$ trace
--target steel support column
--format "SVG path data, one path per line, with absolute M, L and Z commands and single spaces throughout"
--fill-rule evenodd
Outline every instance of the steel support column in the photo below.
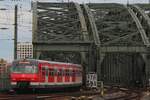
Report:
M 85 13 L 87 17 L 87 20 L 89 21 L 86 21 L 90 23 L 86 23 L 90 25 L 91 30 L 90 30 L 95 44 L 96 48 L 94 52 L 96 52 L 96 58 L 95 56 L 96 60 L 95 58 L 96 62 L 96 71 L 98 76 L 98 80 L 99 80 L 103 79 L 101 77 L 101 63 L 98 63 L 102 61 L 101 57 L 102 59 L 101 55 L 102 56 L 100 49 L 101 48 L 100 45 L 100 41 L 98 33 L 97 27 L 95 23 L 95 20 L 92 13 L 89 8 L 86 4 L 83 5 Z

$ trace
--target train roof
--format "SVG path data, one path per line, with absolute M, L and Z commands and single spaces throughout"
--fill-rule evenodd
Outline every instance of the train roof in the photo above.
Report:
M 59 64 L 72 65 L 80 67 L 82 66 L 79 64 L 68 63 L 62 62 L 50 61 L 44 60 L 32 59 L 24 59 L 27 60 L 33 61 L 42 62 L 54 64 Z M 14 63 L 16 61 L 25 60 L 23 59 L 16 59 L 18 60 L 14 60 Z

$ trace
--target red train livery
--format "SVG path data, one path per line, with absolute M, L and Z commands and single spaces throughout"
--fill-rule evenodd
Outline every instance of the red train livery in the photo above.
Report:
M 43 88 L 60 87 L 66 87 L 81 86 L 82 84 L 82 66 L 77 64 L 65 63 L 49 61 L 39 60 L 29 59 L 26 59 L 22 60 L 16 60 L 12 62 L 11 71 L 11 83 L 12 87 L 17 88 L 25 87 L 32 88 Z

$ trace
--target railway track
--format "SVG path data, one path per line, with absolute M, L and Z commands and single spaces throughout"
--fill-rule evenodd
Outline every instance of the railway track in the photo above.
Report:
M 131 93 L 123 95 L 119 95 L 115 97 L 112 96 L 111 98 L 104 99 L 107 100 L 140 100 L 140 96 L 137 94 L 133 93 L 129 94 Z
M 106 100 L 142 100 L 140 99 L 142 95 L 142 92 L 145 90 L 135 89 L 131 89 L 119 88 L 117 89 L 113 89 L 113 93 L 111 90 L 110 93 L 109 93 L 103 98 Z
M 0 93 L 0 100 L 81 100 L 78 98 L 82 97 L 80 98 L 84 97 L 84 99 L 82 100 L 141 100 L 142 96 L 143 96 L 142 93 L 145 93 L 143 92 L 148 90 L 136 89 L 132 89 L 116 87 L 110 87 L 112 88 L 107 88 L 105 91 L 105 95 L 102 97 L 100 97 L 100 92 L 96 91 L 84 91 L 76 92 L 78 91 L 74 92 L 76 91 L 70 92 L 64 92 L 54 93 L 38 94 L 17 94 L 13 95 L 5 94 L 1 95 Z M 73 96 L 76 99 L 72 99 Z M 87 98 L 91 97 L 93 98 L 89 99 Z
M 23 94 L 19 95 L 20 94 L 14 95 L 6 95 L 8 94 L 4 95 L 0 95 L 0 100 L 63 100 L 65 98 L 78 97 L 83 96 L 81 95 L 88 96 L 99 95 L 99 92 L 96 92 L 90 91 L 88 92 L 73 92 L 67 93 L 69 92 L 64 93 L 60 93 L 50 94 L 25 94 L 27 95 Z

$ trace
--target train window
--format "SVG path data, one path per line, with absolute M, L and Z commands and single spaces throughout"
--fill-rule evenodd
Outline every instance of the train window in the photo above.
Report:
M 63 73 L 61 69 L 60 71 L 60 75 L 63 76 Z
M 49 74 L 50 76 L 54 76 L 54 69 L 50 68 L 49 70 Z
M 76 75 L 75 74 L 75 70 L 72 71 L 72 76 Z
M 68 76 L 71 76 L 72 74 L 72 70 L 68 70 Z
M 72 70 L 69 70 L 69 75 L 72 76 L 73 74 Z
M 66 69 L 66 74 L 65 72 L 66 76 L 69 76 L 69 71 L 70 70 Z
M 67 70 L 65 70 L 65 76 L 67 76 Z
M 79 72 L 80 71 L 76 70 L 76 76 L 79 76 Z
M 45 69 L 46 68 L 42 67 L 42 71 L 45 71 Z
M 62 70 L 58 70 L 58 76 L 62 76 Z
M 23 61 L 17 61 L 16 63 L 16 61 L 12 63 L 12 67 L 11 70 L 12 72 L 21 73 L 37 73 L 38 71 L 37 64 L 30 61 L 25 61 L 27 62 Z
M 45 68 L 40 69 L 43 71 L 41 72 L 45 72 Z
M 54 68 L 54 75 L 57 75 L 58 69 Z
M 70 70 L 68 70 L 68 76 L 70 76 Z
M 81 76 L 81 71 L 80 70 L 76 70 L 76 74 L 77 76 Z
M 65 74 L 65 70 L 63 68 L 62 70 L 62 76 L 66 75 Z

